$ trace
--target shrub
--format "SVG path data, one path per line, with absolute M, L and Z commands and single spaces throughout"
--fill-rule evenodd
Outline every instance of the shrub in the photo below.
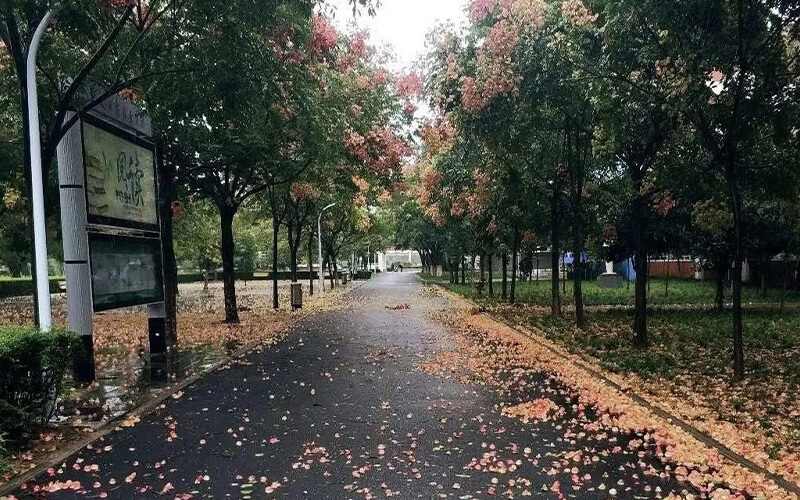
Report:
M 9 471 L 9 466 L 5 458 L 9 455 L 5 445 L 5 438 L 0 434 L 0 474 L 3 474 Z
M 17 439 L 33 426 L 45 424 L 52 415 L 65 373 L 69 370 L 82 354 L 81 342 L 77 335 L 68 332 L 55 330 L 45 334 L 33 328 L 0 326 L 0 435 L 6 435 L 11 439 Z
M 30 296 L 33 292 L 33 284 L 31 278 L 0 278 L 0 298 L 7 298 L 21 296 Z M 51 293 L 56 293 L 60 292 L 59 282 L 64 280 L 62 278 L 55 277 L 50 279 L 49 288 Z

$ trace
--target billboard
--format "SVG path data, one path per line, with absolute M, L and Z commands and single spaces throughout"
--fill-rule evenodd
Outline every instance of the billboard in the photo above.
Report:
M 95 312 L 130 306 L 156 303 L 164 300 L 164 292 L 161 262 L 161 253 L 160 240 L 153 238 L 147 238 L 97 233 L 89 233 L 89 240 L 93 307 Z
M 88 223 L 147 230 L 158 231 L 157 193 L 154 146 L 150 143 L 134 136 L 122 133 L 117 130 L 113 133 L 99 121 L 89 119 L 83 121 L 83 149 L 85 169 Z

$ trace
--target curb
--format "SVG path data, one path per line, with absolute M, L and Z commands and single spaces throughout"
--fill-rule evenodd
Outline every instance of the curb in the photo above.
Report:
M 23 484 L 46 472 L 48 468 L 55 467 L 87 446 L 110 434 L 119 428 L 119 422 L 131 416 L 144 416 L 152 412 L 175 394 L 191 386 L 222 367 L 232 361 L 246 356 L 263 346 L 261 343 L 240 348 L 230 355 L 225 357 L 204 370 L 169 388 L 148 400 L 126 412 L 115 417 L 88 435 L 72 443 L 67 447 L 50 455 L 45 462 L 16 476 L 0 487 L 0 499 L 4 499 Z M 358 289 L 370 280 L 366 280 L 355 286 L 349 287 L 343 295 L 346 295 Z M 294 325 L 289 324 L 285 330 L 289 331 Z M 300 316 L 300 320 L 309 316 Z
M 796 495 L 800 496 L 800 486 L 786 479 L 781 475 L 770 471 L 731 449 L 711 436 L 693 426 L 682 419 L 659 407 L 652 404 L 642 396 L 631 389 L 624 388 L 598 371 L 583 363 L 577 362 L 552 346 L 523 331 L 520 327 L 484 311 L 482 315 L 502 324 L 528 339 L 545 348 L 559 357 L 568 361 L 588 373 L 593 377 L 624 395 L 637 404 L 644 407 L 668 423 L 676 426 L 707 446 L 716 449 L 722 456 L 754 473 L 762 475 L 783 489 Z M 478 305 L 468 298 L 455 294 L 439 284 L 427 282 L 443 291 L 469 303 L 480 310 Z M 585 361 L 586 360 L 581 354 L 576 355 Z

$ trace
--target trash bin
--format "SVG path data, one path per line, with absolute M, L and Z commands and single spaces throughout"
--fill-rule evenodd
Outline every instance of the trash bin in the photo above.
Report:
M 291 305 L 293 310 L 302 308 L 303 303 L 302 292 L 302 284 L 298 282 L 294 282 L 290 284 L 291 296 Z

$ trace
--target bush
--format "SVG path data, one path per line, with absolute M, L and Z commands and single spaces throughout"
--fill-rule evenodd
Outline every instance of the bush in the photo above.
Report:
M 5 435 L 12 439 L 18 439 L 33 426 L 45 424 L 52 415 L 65 373 L 69 370 L 82 354 L 81 342 L 77 335 L 63 331 L 54 331 L 44 333 L 32 328 L 0 326 L 0 435 Z
M 182 284 L 197 283 L 204 282 L 204 272 L 193 272 L 191 273 L 178 273 L 178 283 Z M 267 279 L 262 277 L 255 277 L 253 272 L 241 272 L 237 271 L 234 276 L 238 280 L 243 280 L 250 281 Z M 214 281 L 214 273 L 212 270 L 209 274 L 209 281 Z M 216 274 L 218 280 L 222 280 L 222 273 L 221 271 Z
M 9 471 L 10 467 L 6 461 L 6 458 L 8 454 L 8 450 L 6 449 L 4 436 L 0 435 L 0 474 L 4 474 Z
M 373 272 L 369 271 L 360 270 L 355 273 L 354 279 L 357 280 L 367 280 L 371 279 L 372 275 L 372 273 Z
M 0 281 L 0 298 L 6 298 L 22 296 L 31 296 L 33 293 L 33 284 L 31 278 L 2 278 Z M 64 278 L 50 278 L 49 288 L 51 293 L 56 293 L 60 292 L 59 283 Z

